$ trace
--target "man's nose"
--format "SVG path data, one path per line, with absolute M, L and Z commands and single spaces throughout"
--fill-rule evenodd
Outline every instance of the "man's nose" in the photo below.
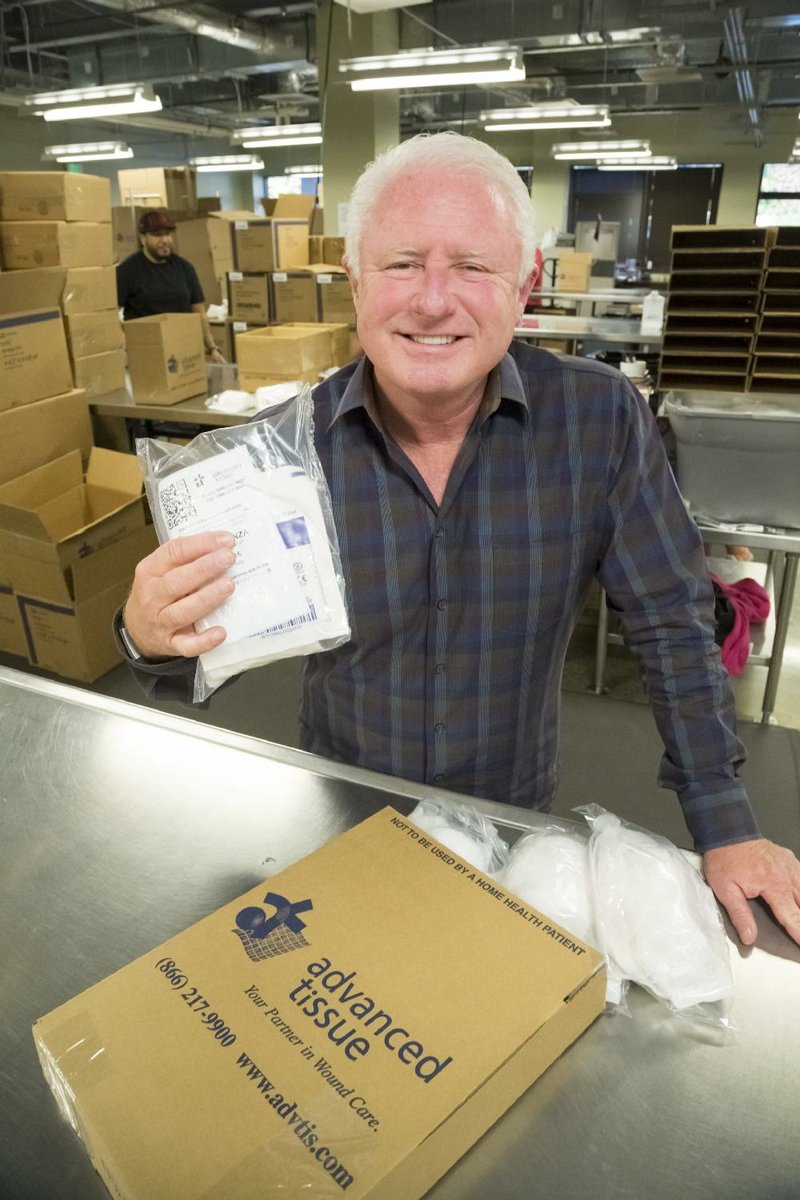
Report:
M 450 272 L 447 266 L 438 264 L 427 264 L 420 273 L 418 285 L 414 299 L 416 308 L 420 312 L 430 316 L 438 316 L 453 310 L 453 299 Z

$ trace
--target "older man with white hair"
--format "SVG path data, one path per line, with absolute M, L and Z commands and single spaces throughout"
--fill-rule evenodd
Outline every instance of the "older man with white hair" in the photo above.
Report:
M 532 211 L 528 194 L 510 162 L 483 143 L 451 133 L 414 138 L 381 156 L 358 180 L 351 200 L 346 260 L 364 355 L 315 390 L 315 440 L 332 495 L 352 627 L 350 642 L 305 663 L 301 724 L 303 747 L 327 757 L 502 802 L 546 809 L 557 783 L 559 689 L 567 645 L 593 579 L 599 577 L 642 663 L 651 704 L 665 747 L 659 781 L 676 791 L 708 879 L 746 944 L 756 939 L 748 899 L 762 894 L 792 936 L 800 942 L 800 865 L 792 853 L 762 838 L 736 770 L 742 758 L 731 693 L 713 636 L 713 599 L 700 538 L 680 499 L 648 407 L 619 372 L 590 360 L 560 357 L 512 341 L 535 273 Z M 141 564 L 124 613 L 124 634 L 142 672 L 188 676 L 195 656 L 224 641 L 224 628 L 194 629 L 234 588 L 226 573 L 234 560 L 231 536 L 207 534 L 164 545 Z

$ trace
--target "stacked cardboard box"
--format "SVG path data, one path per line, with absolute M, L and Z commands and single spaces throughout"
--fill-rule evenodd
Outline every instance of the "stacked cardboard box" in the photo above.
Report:
M 87 392 L 107 391 L 124 383 L 124 358 L 112 258 L 110 189 L 108 181 L 88 175 L 54 172 L 0 172 L 0 241 L 7 270 L 0 276 L 0 649 L 69 678 L 91 681 L 119 662 L 111 633 L 111 616 L 128 589 L 135 564 L 155 543 L 141 503 L 141 475 L 134 456 L 93 451 Z M 118 519 L 115 512 L 123 509 L 137 515 Z
M 0 172 L 0 240 L 5 268 L 23 273 L 17 289 L 25 309 L 39 308 L 44 296 L 48 305 L 59 306 L 63 312 L 74 383 L 91 397 L 125 387 L 122 333 L 116 315 L 110 193 L 110 181 L 99 176 L 54 172 Z M 49 267 L 53 273 L 48 277 L 41 272 Z
M 196 171 L 188 167 L 171 168 L 139 168 L 119 170 L 117 174 L 121 203 L 125 207 L 168 208 L 176 218 L 193 216 L 197 212 Z

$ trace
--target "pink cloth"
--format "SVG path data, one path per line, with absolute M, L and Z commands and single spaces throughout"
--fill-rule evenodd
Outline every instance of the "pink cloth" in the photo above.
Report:
M 721 648 L 722 661 L 729 674 L 733 676 L 742 673 L 748 659 L 750 646 L 750 624 L 764 622 L 769 614 L 770 608 L 769 596 L 765 589 L 753 579 L 746 578 L 734 583 L 726 583 L 712 574 L 712 579 L 724 593 L 730 602 L 733 609 L 735 618 L 733 628 L 724 641 Z

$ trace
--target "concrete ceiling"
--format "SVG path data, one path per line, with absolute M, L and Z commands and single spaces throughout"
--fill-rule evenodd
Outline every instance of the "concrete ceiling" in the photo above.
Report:
M 748 5 L 692 0 L 441 0 L 395 11 L 402 47 L 465 45 L 507 40 L 522 47 L 527 75 L 525 82 L 504 87 L 420 90 L 401 94 L 401 128 L 405 135 L 425 129 L 474 127 L 480 110 L 568 96 L 581 103 L 608 103 L 613 114 L 685 112 L 728 109 L 746 136 L 758 146 L 774 109 L 800 109 L 800 0 L 756 0 Z M 0 98 L 10 105 L 36 90 L 119 82 L 150 82 L 162 100 L 164 113 L 145 120 L 149 132 L 182 132 L 218 139 L 240 122 L 279 117 L 305 121 L 319 119 L 324 97 L 319 96 L 317 62 L 325 60 L 327 47 L 317 45 L 316 5 L 308 0 L 260 4 L 258 0 L 221 0 L 213 4 L 140 0 L 28 0 L 24 3 L 0 3 Z M 620 45 L 612 34 L 631 29 L 650 30 L 639 43 Z M 116 121 L 108 136 L 126 123 Z

